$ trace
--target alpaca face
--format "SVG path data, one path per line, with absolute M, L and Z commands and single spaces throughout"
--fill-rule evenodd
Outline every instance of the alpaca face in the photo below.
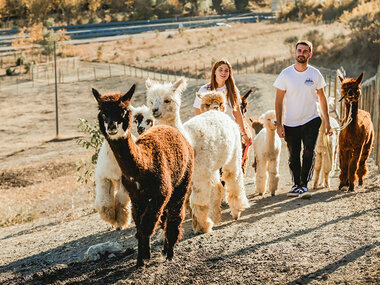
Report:
M 277 124 L 275 112 L 274 110 L 270 110 L 263 114 L 260 118 L 260 122 L 262 122 L 265 128 L 270 130 L 275 131 L 277 127 Z
M 113 140 L 118 139 L 125 136 L 129 127 L 131 112 L 129 108 L 131 96 L 133 95 L 135 88 L 134 84 L 129 91 L 124 95 L 117 93 L 102 95 L 96 90 L 92 89 L 94 96 L 98 103 L 99 113 L 98 112 L 99 127 L 103 135 Z
M 340 101 L 344 98 L 346 103 L 357 102 L 359 101 L 361 94 L 360 84 L 361 84 L 363 77 L 364 73 L 362 73 L 356 80 L 353 78 L 348 78 L 344 79 L 341 77 L 339 77 L 342 83 L 341 88 L 342 98 L 338 101 Z
M 149 79 L 146 81 L 147 93 L 147 105 L 151 110 L 154 118 L 158 120 L 169 120 L 174 119 L 177 113 L 179 113 L 181 102 L 180 97 L 180 93 L 185 89 L 186 85 L 186 81 L 182 78 L 174 83 L 164 83 L 154 82 Z
M 196 95 L 199 99 L 203 100 L 202 101 L 200 108 L 201 112 L 202 113 L 206 112 L 210 110 L 214 110 L 224 112 L 225 110 L 226 99 L 225 98 L 225 92 L 211 91 L 209 92 L 201 93 L 197 93 Z
M 136 126 L 138 134 L 140 135 L 154 125 L 154 118 L 151 111 L 146 105 L 141 105 L 143 106 L 135 107 L 137 108 L 130 106 L 132 110 L 132 119 Z

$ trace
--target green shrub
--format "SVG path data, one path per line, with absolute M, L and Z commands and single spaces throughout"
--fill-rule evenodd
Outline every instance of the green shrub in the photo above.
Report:
M 80 119 L 80 123 L 79 123 L 78 127 L 85 135 L 89 135 L 89 137 L 79 138 L 77 139 L 77 143 L 86 149 L 90 149 L 94 151 L 89 161 L 83 159 L 77 162 L 76 166 L 77 174 L 77 181 L 86 184 L 93 179 L 94 172 L 98 157 L 99 152 L 104 140 L 104 138 L 101 134 L 100 130 L 97 123 L 91 124 L 85 119 Z

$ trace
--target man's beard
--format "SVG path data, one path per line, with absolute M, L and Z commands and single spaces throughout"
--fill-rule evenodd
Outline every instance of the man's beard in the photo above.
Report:
M 306 57 L 300 56 L 296 58 L 296 59 L 298 63 L 303 63 L 301 64 L 307 63 L 308 59 Z

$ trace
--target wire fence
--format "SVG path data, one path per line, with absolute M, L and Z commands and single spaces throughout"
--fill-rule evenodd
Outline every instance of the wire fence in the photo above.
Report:
M 214 63 L 211 60 L 210 65 L 202 64 L 204 65 L 195 64 L 192 66 L 160 66 L 128 65 L 108 63 L 99 63 L 83 62 L 77 57 L 57 59 L 57 83 L 60 84 L 84 81 L 90 81 L 119 76 L 126 76 L 138 78 L 150 78 L 154 80 L 167 81 L 172 81 L 176 80 L 180 77 L 184 77 L 189 80 L 196 79 L 206 79 L 210 77 L 211 69 Z M 377 74 L 362 84 L 362 95 L 359 107 L 367 111 L 371 114 L 375 129 L 374 156 L 380 172 L 380 120 L 379 116 L 380 112 L 380 78 L 380 65 Z M 55 84 L 54 61 L 49 57 L 45 57 L 45 61 L 31 66 L 29 73 L 23 74 L 20 72 L 18 76 L 5 80 L 0 80 L 0 91 L 8 87 L 16 87 L 17 94 L 28 83 L 33 87 L 37 84 L 38 86 Z M 277 74 L 286 67 L 294 63 L 294 58 L 282 59 L 279 60 L 273 57 L 255 58 L 248 58 L 236 59 L 232 64 L 235 75 L 261 73 Z M 318 67 L 324 77 L 327 84 L 325 88 L 325 93 L 327 97 L 334 98 L 334 107 L 330 115 L 334 116 L 340 121 L 345 117 L 345 107 L 343 102 L 339 102 L 340 96 L 340 81 L 338 81 L 337 70 Z

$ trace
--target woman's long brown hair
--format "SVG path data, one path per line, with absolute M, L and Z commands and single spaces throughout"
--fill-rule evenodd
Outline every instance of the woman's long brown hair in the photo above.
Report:
M 237 110 L 238 106 L 238 91 L 235 85 L 235 82 L 233 77 L 232 68 L 231 64 L 225 59 L 221 59 L 215 63 L 212 69 L 211 76 L 211 80 L 210 84 L 211 90 L 215 90 L 219 87 L 217 85 L 215 73 L 217 68 L 222 65 L 225 64 L 228 66 L 229 70 L 229 76 L 226 81 L 225 83 L 227 90 L 227 98 L 231 105 L 233 110 Z

